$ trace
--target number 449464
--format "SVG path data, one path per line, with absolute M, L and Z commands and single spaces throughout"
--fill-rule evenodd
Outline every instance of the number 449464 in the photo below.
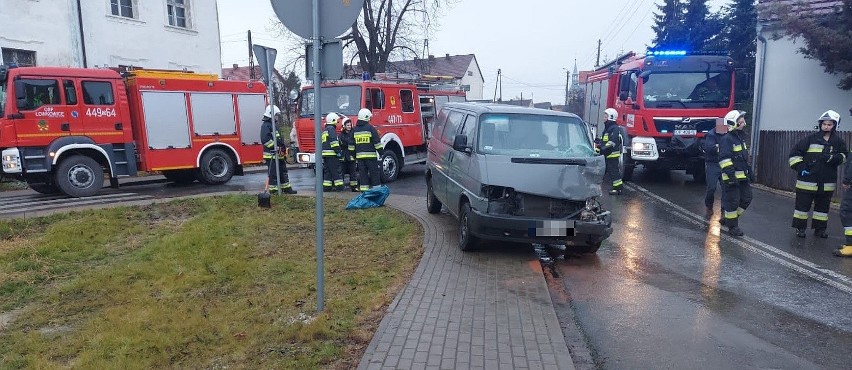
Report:
M 86 116 L 93 117 L 116 117 L 116 112 L 114 108 L 103 108 L 97 107 L 99 108 L 88 108 L 86 111 Z

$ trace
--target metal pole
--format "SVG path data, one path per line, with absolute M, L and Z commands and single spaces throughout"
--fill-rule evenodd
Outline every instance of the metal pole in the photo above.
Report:
M 268 96 L 270 100 L 271 118 L 273 141 L 274 159 L 276 174 L 277 195 L 281 195 L 282 193 L 280 175 L 279 148 L 277 144 L 278 140 L 278 130 L 276 124 L 276 116 L 274 107 L 276 106 L 274 98 L 274 91 L 271 71 L 274 67 L 273 65 L 274 61 L 272 60 L 270 50 L 267 49 L 265 55 L 267 62 L 268 69 L 267 74 L 267 82 Z
M 323 311 L 324 307 L 324 250 L 323 189 L 322 184 L 323 166 L 321 152 L 321 91 L 320 86 L 321 82 L 320 47 L 321 49 L 319 6 L 319 0 L 312 0 L 313 31 L 312 44 L 313 49 L 312 56 L 314 68 L 313 84 L 314 86 L 314 120 L 315 136 L 316 204 L 316 242 L 317 264 L 317 311 Z

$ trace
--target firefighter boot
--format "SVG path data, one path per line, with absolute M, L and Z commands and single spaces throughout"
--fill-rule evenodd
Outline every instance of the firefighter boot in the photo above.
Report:
M 287 194 L 297 194 L 297 193 L 296 189 L 295 191 L 292 187 L 282 188 L 282 193 Z
M 821 238 L 828 238 L 828 235 L 825 229 L 819 228 L 821 229 L 815 229 L 814 231 L 814 235 Z
M 840 248 L 834 251 L 833 253 L 835 256 L 842 257 L 852 258 L 852 245 L 845 245 Z
M 805 230 L 800 228 L 797 228 L 796 231 L 796 236 L 800 238 L 804 238 L 806 237 Z
M 738 237 L 743 236 L 744 234 L 744 232 L 737 226 L 732 226 L 728 231 L 728 232 L 731 236 Z

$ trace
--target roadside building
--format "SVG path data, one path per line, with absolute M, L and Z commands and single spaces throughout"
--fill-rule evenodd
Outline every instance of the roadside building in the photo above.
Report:
M 790 0 L 760 0 L 757 36 L 754 107 L 749 113 L 752 123 L 752 145 L 756 158 L 755 164 L 758 182 L 779 189 L 792 190 L 795 184 L 795 177 L 789 169 L 788 160 L 790 148 L 801 138 L 815 130 L 817 116 L 829 109 L 840 112 L 842 117 L 839 129 L 844 140 L 852 142 L 850 109 L 852 105 L 852 91 L 845 91 L 838 88 L 839 77 L 825 72 L 819 61 L 805 58 L 798 50 L 803 46 L 803 40 L 794 40 L 785 34 L 783 29 L 767 14 L 768 7 L 782 3 L 792 4 L 797 2 Z M 807 8 L 800 13 L 813 16 L 833 12 L 835 7 L 842 6 L 843 1 L 806 0 L 800 3 Z
M 131 66 L 152 69 L 188 70 L 205 73 L 220 73 L 221 57 L 218 15 L 216 0 L 53 0 L 49 1 L 17 0 L 0 0 L 0 63 L 26 65 L 88 67 L 114 67 Z
M 484 78 L 474 54 L 458 55 L 451 55 L 447 54 L 443 57 L 437 57 L 430 55 L 425 59 L 417 59 L 397 61 L 388 61 L 385 74 L 398 74 L 402 76 L 419 76 L 433 78 L 436 83 L 444 83 L 461 87 L 466 93 L 467 100 L 483 100 Z M 344 66 L 345 73 L 348 78 L 360 78 L 362 71 L 356 64 L 352 66 Z

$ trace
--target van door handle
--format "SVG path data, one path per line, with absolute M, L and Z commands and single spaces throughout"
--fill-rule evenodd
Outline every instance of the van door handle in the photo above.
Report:
M 452 161 L 455 152 L 453 151 L 452 150 L 449 154 L 448 160 L 451 161 Z

